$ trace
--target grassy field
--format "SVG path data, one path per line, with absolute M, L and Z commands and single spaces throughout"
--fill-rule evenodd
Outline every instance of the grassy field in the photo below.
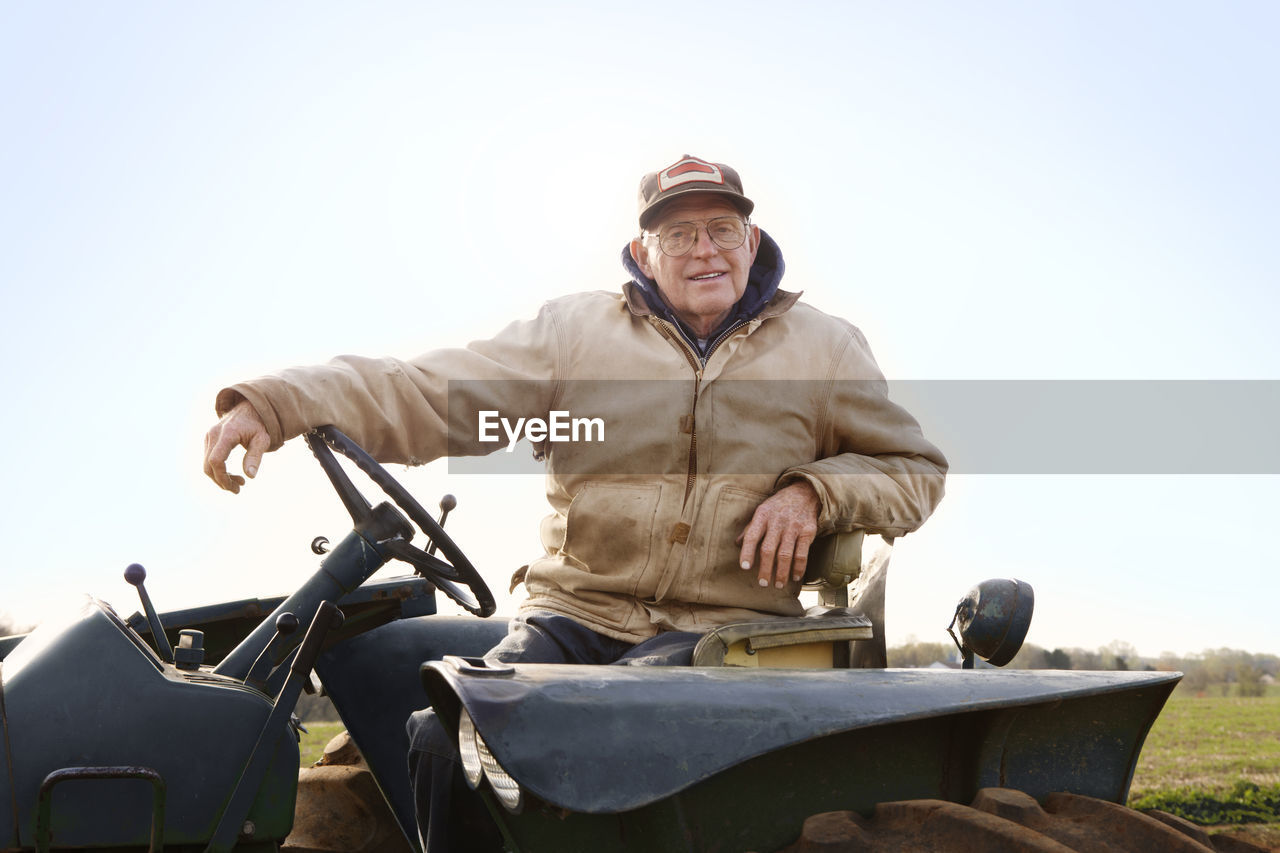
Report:
M 1231 833 L 1271 848 L 1280 848 L 1280 697 L 1273 693 L 1265 698 L 1203 697 L 1175 693 L 1148 734 L 1131 787 L 1129 804 L 1137 808 L 1157 808 L 1174 813 L 1204 826 L 1237 826 Z
M 332 738 L 344 730 L 343 724 L 337 722 L 305 722 L 308 732 L 302 734 L 300 745 L 300 767 L 308 767 L 314 764 L 321 756 L 325 747 Z
M 1206 697 L 1182 696 L 1175 694 L 1166 705 L 1147 738 L 1131 789 L 1131 797 L 1180 788 L 1225 792 L 1241 780 L 1263 786 L 1280 786 L 1280 695 L 1260 698 Z

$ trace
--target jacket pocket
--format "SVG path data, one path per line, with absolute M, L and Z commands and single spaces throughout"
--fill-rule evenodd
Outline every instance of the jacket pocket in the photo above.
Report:
M 704 546 L 704 559 L 696 562 L 699 576 L 694 600 L 701 603 L 723 603 L 737 600 L 735 606 L 742 606 L 742 597 L 754 595 L 746 575 L 739 566 L 740 545 L 734 540 L 750 521 L 757 507 L 768 498 L 769 494 L 734 486 L 724 486 L 718 494 Z
M 653 547 L 652 542 L 661 486 L 657 484 L 614 484 L 586 483 L 574 497 L 568 510 L 563 551 L 564 557 L 592 576 L 587 588 L 634 594 L 641 577 L 650 564 Z

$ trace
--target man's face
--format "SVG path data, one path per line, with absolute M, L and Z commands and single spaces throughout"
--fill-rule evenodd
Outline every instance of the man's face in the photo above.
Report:
M 759 229 L 751 225 L 744 244 L 733 250 L 723 250 L 710 237 L 706 228 L 707 220 L 727 216 L 744 219 L 737 209 L 712 195 L 693 195 L 673 201 L 647 230 L 659 235 L 676 222 L 696 222 L 697 239 L 692 248 L 682 256 L 672 257 L 663 253 L 656 238 L 632 240 L 631 253 L 643 273 L 656 282 L 663 298 L 674 313 L 700 337 L 707 337 L 722 322 L 745 291 L 750 268 L 756 256 L 759 242 Z

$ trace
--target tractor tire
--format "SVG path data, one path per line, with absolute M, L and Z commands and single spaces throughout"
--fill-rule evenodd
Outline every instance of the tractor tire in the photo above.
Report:
M 1115 851 L 1119 853 L 1217 853 L 1266 850 L 1226 836 L 1210 836 L 1197 826 L 1172 815 L 1139 812 L 1108 801 L 1066 793 L 1049 794 L 1042 805 L 1026 793 L 1001 787 L 981 789 L 970 806 L 939 800 L 913 800 L 878 804 L 869 819 L 850 811 L 820 813 L 806 819 L 800 839 L 777 853 L 874 853 L 909 850 L 961 853 L 1062 853 L 1069 851 Z
M 344 731 L 331 740 L 317 765 L 300 770 L 293 829 L 281 848 L 281 853 L 412 853 L 366 762 L 348 733 Z

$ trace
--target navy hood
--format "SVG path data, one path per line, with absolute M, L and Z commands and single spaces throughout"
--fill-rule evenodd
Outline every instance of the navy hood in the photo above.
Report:
M 748 282 L 743 294 L 726 319 L 710 336 L 712 340 L 723 330 L 739 322 L 754 318 L 774 296 L 785 271 L 785 266 L 779 245 L 761 228 L 759 245 L 755 261 L 750 268 Z M 692 341 L 695 337 L 689 329 L 678 320 L 662 298 L 655 281 L 644 275 L 630 254 L 630 242 L 622 250 L 622 262 L 632 279 L 643 294 L 651 310 L 656 314 L 676 324 Z

